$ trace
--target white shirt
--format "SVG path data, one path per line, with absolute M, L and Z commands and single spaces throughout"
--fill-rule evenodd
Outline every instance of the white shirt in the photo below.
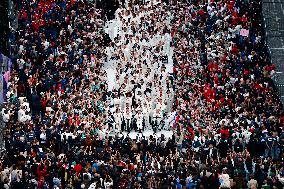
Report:
M 22 120 L 23 116 L 25 115 L 25 111 L 22 109 L 21 108 L 18 112 L 18 119 L 19 121 Z
M 4 114 L 3 116 L 3 120 L 6 124 L 8 122 L 10 118 L 9 114 Z
M 43 133 L 40 134 L 40 138 L 44 144 L 46 141 L 46 133 L 41 132 Z

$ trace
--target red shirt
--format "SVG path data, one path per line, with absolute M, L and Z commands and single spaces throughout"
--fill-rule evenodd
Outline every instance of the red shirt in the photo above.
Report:
M 236 55 L 239 54 L 239 49 L 237 47 L 233 47 L 232 50 L 232 54 Z
M 77 164 L 74 166 L 74 170 L 78 173 L 82 171 L 82 165 L 81 164 Z
M 194 132 L 192 128 L 191 127 L 187 127 L 187 129 L 190 134 L 190 135 L 185 136 L 185 138 L 192 140 L 194 139 Z
M 41 99 L 41 105 L 44 110 L 46 109 L 47 100 L 45 100 Z
M 73 122 L 72 117 L 68 117 L 68 122 L 69 126 L 71 126 Z
M 37 22 L 33 21 L 32 24 L 33 29 L 36 31 L 40 30 L 39 29 L 39 24 Z
M 225 138 L 228 138 L 230 134 L 229 135 L 229 130 L 227 129 L 222 129 L 220 132 L 220 134 L 225 136 Z

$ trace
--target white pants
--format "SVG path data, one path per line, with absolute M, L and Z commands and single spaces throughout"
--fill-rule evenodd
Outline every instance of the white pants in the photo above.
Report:
M 150 117 L 149 113 L 146 113 L 144 116 L 145 124 L 145 126 L 147 129 L 150 125 L 150 120 L 149 115 Z
M 137 123 L 137 128 L 141 130 L 143 129 L 143 119 L 138 119 L 136 123 Z
M 121 131 L 121 127 L 122 121 L 120 120 L 116 120 L 115 126 L 115 130 L 116 129 L 119 131 Z
M 154 126 L 156 123 L 159 128 L 160 124 L 160 123 L 162 119 L 159 117 L 153 117 L 153 122 Z

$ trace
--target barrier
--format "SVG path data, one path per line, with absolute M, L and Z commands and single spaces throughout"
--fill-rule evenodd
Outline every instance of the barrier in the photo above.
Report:
M 275 64 L 276 68 L 276 73 L 272 78 L 274 82 L 280 100 L 284 105 L 284 63 L 283 65 L 284 57 L 284 0 L 263 0 L 262 3 L 263 27 L 265 30 L 265 34 L 266 34 L 265 38 L 267 45 L 268 50 L 270 54 L 270 60 L 272 64 Z

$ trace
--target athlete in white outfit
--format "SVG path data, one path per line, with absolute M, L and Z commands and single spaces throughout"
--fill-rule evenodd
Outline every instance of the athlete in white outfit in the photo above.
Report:
M 158 4 L 161 0 L 149 0 L 150 3 L 145 5 L 143 9 L 138 6 L 132 6 L 132 11 L 125 8 L 121 8 L 117 10 L 115 19 L 110 23 L 108 28 L 117 28 L 117 38 L 110 46 L 106 51 L 109 57 L 113 57 L 108 61 L 113 61 L 114 70 L 116 75 L 116 82 L 113 83 L 115 89 L 119 91 L 120 105 L 121 110 L 124 116 L 125 128 L 127 130 L 131 129 L 132 117 L 131 109 L 133 110 L 140 108 L 135 116 L 137 129 L 141 130 L 149 127 L 154 117 L 156 126 L 160 127 L 160 123 L 164 112 L 170 111 L 171 107 L 171 96 L 166 92 L 171 89 L 171 85 L 168 80 L 169 64 L 165 66 L 163 62 L 165 56 L 169 60 L 171 56 L 169 52 L 171 48 L 170 45 L 171 37 L 170 32 L 170 19 L 171 13 L 165 13 L 168 15 L 159 15 L 157 20 L 153 21 L 151 14 L 158 12 L 153 5 Z M 114 100 L 114 104 L 118 104 L 118 100 Z M 125 2 L 127 7 L 129 0 Z M 116 30 L 111 29 L 108 32 Z M 132 13 L 134 9 L 135 14 Z M 154 107 L 155 111 L 153 112 Z
M 143 106 L 143 115 L 144 117 L 145 129 L 149 128 L 150 124 L 150 108 L 147 103 L 148 102 L 144 101 Z
M 121 109 L 116 109 L 116 112 L 114 114 L 115 128 L 117 130 L 120 132 L 122 130 L 121 127 L 123 119 L 123 116 L 120 110 Z
M 137 127 L 138 130 L 141 131 L 143 130 L 143 115 L 141 111 L 142 110 L 138 110 L 138 112 L 135 116 Z
M 130 131 L 132 123 L 132 113 L 130 107 L 126 106 L 126 108 L 123 114 L 125 124 L 125 128 L 122 128 L 126 131 Z
M 160 125 L 162 118 L 162 113 L 160 109 L 156 108 L 153 114 L 153 120 L 152 124 L 154 132 L 156 132 Z

